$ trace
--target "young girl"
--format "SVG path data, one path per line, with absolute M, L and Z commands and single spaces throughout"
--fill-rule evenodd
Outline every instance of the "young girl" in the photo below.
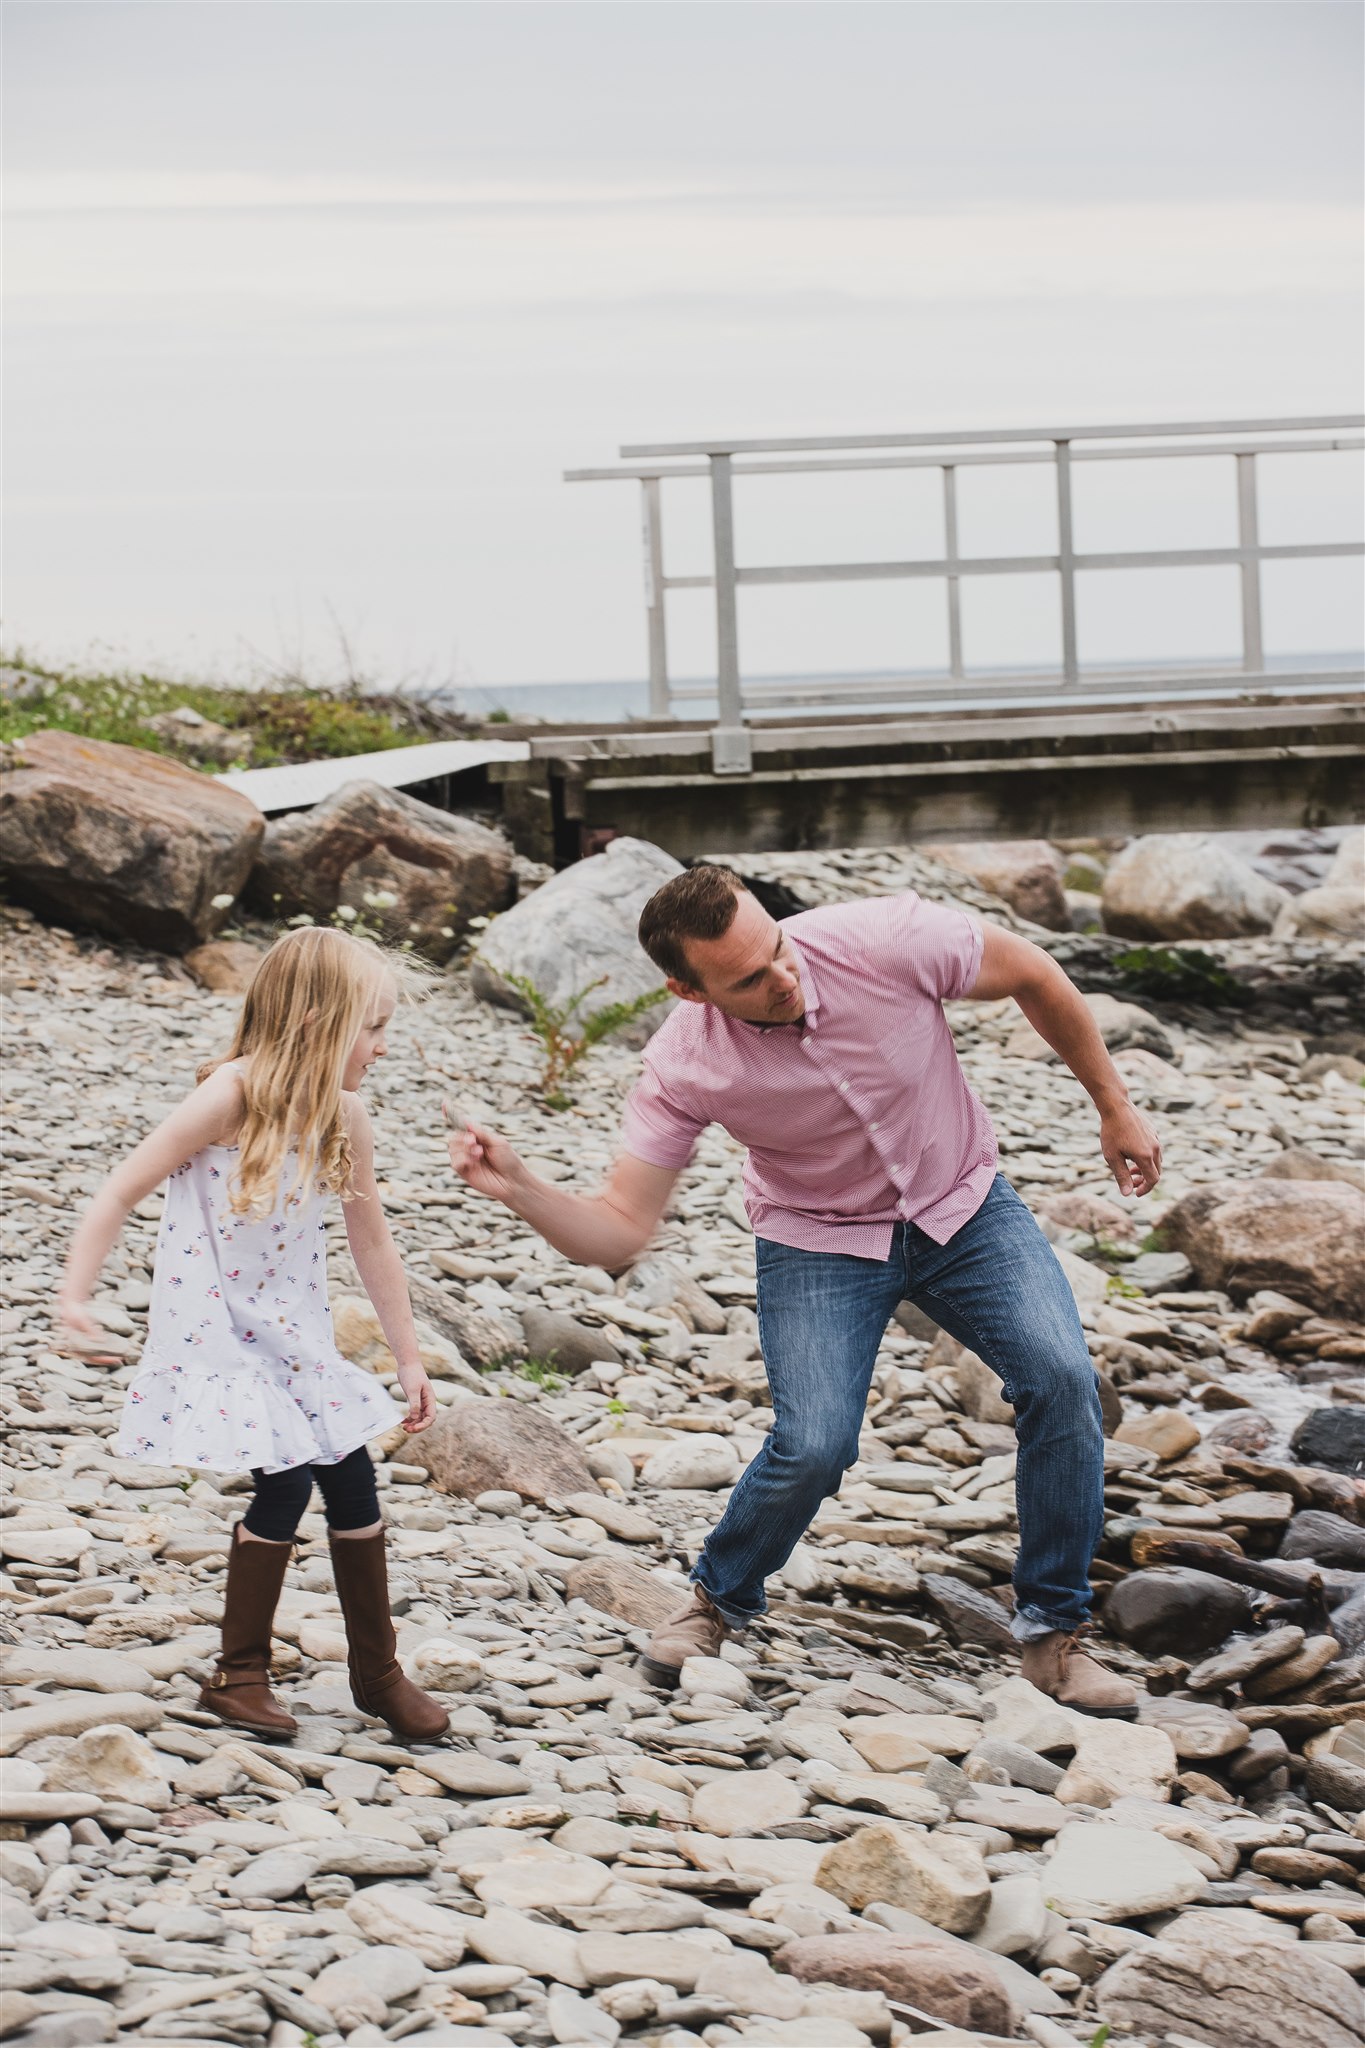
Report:
M 72 1341 L 89 1353 L 102 1335 L 87 1305 L 99 1271 L 131 1208 L 165 1180 L 168 1186 L 158 1240 L 147 1345 L 127 1395 L 118 1454 L 158 1464 L 253 1471 L 255 1497 L 232 1533 L 220 1658 L 199 1704 L 222 1719 L 268 1736 L 291 1737 L 297 1726 L 268 1689 L 271 1627 L 295 1533 L 317 1480 L 325 1505 L 333 1567 L 347 1632 L 351 1695 L 405 1741 L 435 1741 L 449 1727 L 446 1712 L 401 1673 L 388 1601 L 384 1535 L 368 1441 L 393 1427 L 401 1414 L 379 1383 L 342 1357 L 333 1339 L 327 1295 L 323 1216 L 328 1192 L 341 1196 L 354 1261 L 390 1344 L 408 1409 L 401 1426 L 415 1435 L 435 1420 L 434 1397 L 422 1365 L 401 1263 L 381 1211 L 375 1180 L 370 1121 L 356 1090 L 384 1045 L 398 993 L 396 971 L 376 945 L 332 928 L 300 928 L 272 945 L 251 981 L 229 1055 L 200 1069 L 198 1088 L 111 1174 L 85 1213 L 71 1246 L 58 1309 Z

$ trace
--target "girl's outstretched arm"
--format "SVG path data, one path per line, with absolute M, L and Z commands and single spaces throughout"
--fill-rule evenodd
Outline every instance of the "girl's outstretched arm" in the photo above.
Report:
M 429 1427 L 436 1415 L 434 1395 L 421 1359 L 407 1285 L 401 1261 L 384 1216 L 375 1177 L 372 1127 L 367 1110 L 358 1096 L 348 1093 L 343 1097 L 348 1113 L 353 1166 L 353 1196 L 343 1204 L 349 1243 L 359 1277 L 374 1308 L 396 1362 L 399 1384 L 410 1406 L 402 1426 L 412 1435 Z
M 242 1084 L 236 1069 L 226 1066 L 218 1068 L 112 1171 L 86 1209 L 71 1242 L 58 1300 L 58 1317 L 73 1348 L 84 1348 L 108 1340 L 87 1306 L 102 1267 L 130 1211 L 182 1163 L 209 1144 L 234 1141 L 242 1115 Z

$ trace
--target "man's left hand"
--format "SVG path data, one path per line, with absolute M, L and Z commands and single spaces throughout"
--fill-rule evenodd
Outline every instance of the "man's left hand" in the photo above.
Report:
M 1152 1123 L 1130 1103 L 1124 1103 L 1102 1113 L 1100 1129 L 1101 1148 L 1122 1196 L 1145 1195 L 1153 1190 L 1160 1176 L 1162 1160 L 1160 1140 Z

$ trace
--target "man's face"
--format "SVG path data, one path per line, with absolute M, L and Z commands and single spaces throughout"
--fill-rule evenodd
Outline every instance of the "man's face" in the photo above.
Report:
M 755 1024 L 795 1023 L 805 1015 L 805 1001 L 795 954 L 778 924 L 747 891 L 738 894 L 736 914 L 729 930 L 719 940 L 688 940 L 686 951 L 700 987 L 668 979 L 669 992 L 686 1001 L 711 1003 L 727 1015 Z

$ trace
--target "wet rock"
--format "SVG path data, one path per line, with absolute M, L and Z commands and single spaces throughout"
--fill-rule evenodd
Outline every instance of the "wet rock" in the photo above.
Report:
M 420 952 L 441 963 L 451 957 L 471 918 L 493 916 L 513 901 L 512 846 L 502 833 L 426 804 L 404 792 L 357 779 L 308 809 L 271 820 L 250 879 L 249 900 L 264 916 L 331 918 L 339 909 L 351 911 L 395 940 L 410 938 Z
M 411 1440 L 405 1454 L 429 1472 L 438 1489 L 471 1500 L 488 1491 L 511 1490 L 523 1499 L 541 1502 L 598 1489 L 576 1443 L 559 1425 L 526 1403 L 462 1398 L 444 1410 L 431 1430 Z
M 1365 1472 L 1365 1406 L 1344 1405 L 1314 1409 L 1299 1425 L 1291 1440 L 1291 1449 L 1295 1457 L 1306 1463 L 1355 1476 Z
M 47 729 L 9 744 L 0 760 L 0 860 L 11 896 L 51 919 L 178 953 L 206 941 L 221 927 L 252 866 L 266 823 L 249 799 L 163 755 Z
M 1181 1198 L 1165 1216 L 1160 1230 L 1164 1244 L 1189 1256 L 1201 1286 L 1220 1288 L 1241 1299 L 1263 1288 L 1280 1289 L 1323 1313 L 1365 1318 L 1365 1267 L 1356 1254 L 1365 1226 L 1365 1194 L 1342 1182 L 1214 1181 Z
M 1182 1567 L 1166 1566 L 1133 1572 L 1110 1589 L 1104 1601 L 1103 1618 L 1106 1629 L 1150 1657 L 1172 1654 L 1188 1657 L 1213 1648 L 1236 1630 L 1246 1627 L 1251 1617 L 1251 1602 L 1244 1589 L 1206 1573 Z
M 1279 1547 L 1278 1554 L 1283 1559 L 1311 1557 L 1320 1564 L 1352 1571 L 1365 1571 L 1365 1527 L 1328 1511 L 1309 1509 L 1293 1515 Z
M 1288 899 L 1284 891 L 1263 879 L 1253 868 L 1209 837 L 1156 835 L 1133 840 L 1112 862 L 1104 878 L 1102 897 L 1105 930 L 1121 936 L 1150 941 L 1218 939 L 1270 932 Z
M 568 867 L 496 921 L 479 944 L 471 970 L 471 987 L 484 1000 L 520 1009 L 525 1003 L 507 977 L 531 981 L 549 1004 L 562 1006 L 596 982 L 576 1013 L 584 1021 L 607 1006 L 631 1001 L 661 987 L 662 977 L 639 946 L 635 931 L 646 900 L 682 868 L 671 857 L 644 841 L 623 836 L 610 842 L 602 853 Z M 671 1004 L 662 1002 L 642 1015 L 628 1035 L 637 1045 L 662 1021 Z
M 1268 2015 L 1273 2015 L 1273 2037 L 1282 2048 L 1358 2048 L 1363 2037 L 1359 1989 L 1344 1972 L 1312 1955 L 1312 1944 L 1270 1945 L 1246 1937 L 1205 1946 L 1162 1940 L 1133 1950 L 1111 1966 L 1095 1987 L 1096 2011 L 1112 2024 L 1155 2038 L 1192 2035 L 1212 2048 L 1241 2048 L 1264 2037 Z
M 912 2004 L 947 2025 L 1012 2038 L 1018 2013 L 986 1956 L 974 1962 L 958 1948 L 868 1930 L 802 1938 L 777 1951 L 775 1966 L 808 1983 L 824 1983 L 882 1992 L 887 1998 Z

